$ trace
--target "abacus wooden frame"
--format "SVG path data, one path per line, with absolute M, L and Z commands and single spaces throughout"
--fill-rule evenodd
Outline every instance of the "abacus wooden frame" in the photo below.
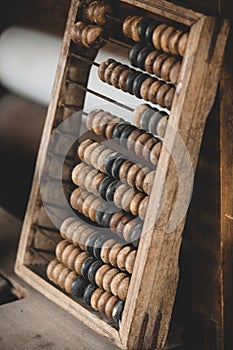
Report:
M 163 169 L 163 173 L 157 172 L 154 180 L 153 187 L 133 273 L 120 327 L 119 332 L 61 292 L 28 268 L 25 264 L 25 256 L 30 241 L 32 225 L 35 221 L 40 200 L 39 177 L 39 170 L 45 162 L 46 154 L 61 94 L 62 87 L 65 83 L 66 64 L 70 46 L 70 30 L 75 21 L 80 1 L 72 0 L 53 91 L 42 138 L 30 197 L 21 236 L 15 268 L 16 273 L 32 286 L 41 292 L 47 297 L 64 308 L 97 332 L 113 341 L 122 348 L 138 349 L 160 348 L 164 346 L 167 336 L 175 297 L 179 274 L 178 260 L 185 217 L 173 232 L 166 233 L 167 224 L 174 204 L 177 187 L 176 175 L 171 154 L 166 147 L 162 148 L 159 164 Z M 206 119 L 214 102 L 224 50 L 228 33 L 228 22 L 201 14 L 175 5 L 162 0 L 151 1 L 145 0 L 122 0 L 121 3 L 127 3 L 190 27 L 189 39 L 169 120 L 169 124 L 165 136 L 165 144 L 170 146 L 170 151 L 175 150 L 177 137 L 181 136 L 190 155 L 194 171 L 196 166 Z M 166 181 L 167 195 L 157 222 L 155 219 L 158 209 L 163 200 L 163 190 Z M 178 163 L 182 164 L 184 154 L 180 153 Z M 176 132 L 170 133 L 171 128 Z

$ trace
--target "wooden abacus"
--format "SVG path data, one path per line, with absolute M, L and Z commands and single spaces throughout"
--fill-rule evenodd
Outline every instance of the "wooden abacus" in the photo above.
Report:
M 175 164 L 180 168 L 188 150 L 193 169 L 195 170 L 206 119 L 214 102 L 228 30 L 228 21 L 219 22 L 215 19 L 161 0 L 154 2 L 128 0 L 116 1 L 112 7 L 102 1 L 82 1 L 72 0 L 52 97 L 42 140 L 29 204 L 22 232 L 16 264 L 16 273 L 49 298 L 63 307 L 99 333 L 111 339 L 120 347 L 134 350 L 162 348 L 166 342 L 171 318 L 179 273 L 178 259 L 185 217 L 169 232 L 168 223 L 175 204 L 175 198 L 178 188 L 177 174 L 173 162 L 173 155 L 177 150 L 177 142 L 181 137 L 186 147 L 181 151 Z M 98 77 L 113 89 L 118 89 L 138 97 L 138 106 L 134 110 L 118 101 L 109 98 L 105 99 L 131 111 L 133 125 L 103 109 L 80 112 L 80 122 L 73 131 L 65 130 L 62 136 L 55 130 L 62 122 L 71 120 L 74 113 L 83 109 L 86 91 L 99 96 L 104 100 L 105 96 L 87 88 L 89 73 L 92 65 L 98 66 Z M 95 62 L 96 53 L 107 41 L 129 49 L 129 66 L 110 58 L 99 64 Z M 51 172 L 57 176 L 61 174 L 65 198 L 53 183 L 61 179 L 51 176 Z M 51 154 L 50 137 L 53 130 L 55 148 Z M 67 150 L 64 146 L 64 138 L 75 144 Z M 62 170 L 56 160 L 64 157 L 65 161 Z M 189 185 L 189 178 L 183 178 L 183 188 Z M 153 106 L 142 103 L 142 99 L 161 106 Z M 46 173 L 41 184 L 40 178 L 41 171 Z M 39 191 L 46 192 L 46 202 Z M 164 198 L 165 184 L 168 195 Z M 83 127 L 83 115 L 87 125 Z M 104 139 L 111 143 L 101 144 Z M 68 205 L 69 201 L 75 213 Z

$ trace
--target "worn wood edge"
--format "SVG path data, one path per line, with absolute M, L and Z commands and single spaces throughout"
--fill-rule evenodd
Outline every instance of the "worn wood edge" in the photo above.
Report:
M 181 23 L 185 25 L 190 26 L 200 19 L 200 18 L 204 15 L 200 13 L 183 7 L 182 6 L 173 4 L 173 3 L 162 0 L 119 0 L 122 2 L 129 3 L 127 4 L 133 5 L 156 14 L 167 18 L 174 21 Z
M 123 349 L 118 332 L 118 331 L 109 325 L 104 321 L 100 319 L 82 306 L 64 294 L 59 290 L 37 275 L 24 265 L 17 265 L 16 269 L 17 275 L 35 289 L 41 293 L 47 298 L 53 302 L 60 306 L 86 325 L 93 330 L 102 336 L 110 340 Z
M 64 37 L 61 50 L 53 88 L 49 106 L 45 123 L 42 136 L 39 150 L 35 169 L 32 187 L 24 220 L 20 237 L 16 261 L 16 271 L 20 270 L 17 267 L 23 265 L 28 241 L 30 235 L 31 225 L 33 222 L 34 215 L 36 214 L 36 210 L 39 206 L 40 202 L 39 201 L 39 179 L 40 169 L 42 169 L 44 165 L 47 151 L 49 143 L 58 101 L 63 80 L 64 76 L 69 49 L 70 43 L 70 29 L 75 20 L 77 11 L 80 2 L 76 0 L 72 0 L 67 21 Z
M 135 270 L 136 271 L 133 275 L 129 293 L 131 296 L 131 300 L 133 300 L 134 305 L 129 305 L 129 303 L 126 303 L 126 309 L 125 314 L 123 314 L 122 328 L 120 331 L 123 343 L 127 342 L 128 337 L 131 338 L 129 331 L 135 327 L 132 324 L 132 319 L 135 314 L 135 308 L 136 300 L 140 300 L 139 293 L 140 288 L 142 291 L 141 285 L 142 277 L 143 273 L 140 273 L 145 266 L 145 258 L 148 254 L 152 245 L 152 239 L 153 231 L 149 232 L 150 238 L 147 231 L 147 238 L 143 239 L 143 243 L 139 245 L 139 250 L 138 255 L 140 255 L 140 262 L 138 258 L 136 261 Z M 213 82 L 211 85 L 213 90 L 210 90 L 208 84 L 202 89 L 207 95 L 204 101 L 199 101 L 199 109 L 202 105 L 202 120 L 199 121 L 202 128 L 202 133 L 203 133 L 205 121 L 212 105 L 214 101 L 218 80 L 217 82 L 214 78 L 218 79 L 220 68 L 220 63 L 217 58 L 217 63 L 218 69 L 212 72 L 210 72 L 214 74 L 212 81 L 216 81 L 215 82 L 216 87 L 213 87 Z M 157 246 L 157 253 L 162 251 L 162 248 L 164 248 L 163 227 L 166 227 L 166 220 L 157 224 L 157 230 L 156 234 L 157 238 L 157 245 L 159 245 L 159 249 Z M 209 24 L 212 28 L 212 35 L 213 37 L 214 25 L 214 19 L 209 17 L 204 17 L 195 25 L 200 28 L 199 37 L 201 41 L 201 34 L 205 29 L 205 27 L 209 20 Z M 223 24 L 223 37 L 218 40 L 217 47 L 221 46 L 220 53 L 220 57 L 222 57 L 227 35 L 227 30 L 228 25 L 225 20 Z M 183 230 L 184 222 L 180 225 L 178 230 L 172 234 L 174 241 L 178 239 L 178 241 L 181 236 Z M 180 117 L 177 117 L 177 111 L 176 106 L 173 109 L 174 113 L 176 116 L 172 114 L 171 119 L 171 123 L 174 118 L 174 125 L 180 128 L 179 121 Z M 164 164 L 168 164 L 169 156 L 164 149 L 161 154 L 160 161 Z M 161 183 L 161 180 L 156 176 L 152 192 L 151 198 L 154 197 L 152 193 L 158 194 L 157 190 L 155 193 L 155 188 L 162 188 L 163 186 L 158 187 L 158 183 Z M 146 221 L 149 220 L 149 212 L 152 211 L 156 204 L 151 200 L 148 207 Z M 198 154 L 200 146 L 200 141 L 199 144 L 196 148 L 195 155 L 192 160 L 195 168 Z M 162 347 L 166 339 L 166 335 L 159 339 L 158 338 L 157 346 Z M 197 29 L 193 27 L 191 36 L 193 35 L 195 36 L 195 40 L 197 40 Z M 177 271 L 173 273 L 175 273 L 175 285 L 177 285 L 177 279 L 178 263 L 177 264 Z M 162 294 L 164 291 L 161 284 L 161 289 L 155 282 L 156 289 L 160 289 Z M 184 94 L 183 93 L 184 103 L 186 95 L 187 90 L 183 88 Z M 181 97 L 177 99 L 175 105 L 178 105 L 180 102 Z M 178 108 L 178 116 L 183 109 L 183 103 L 181 109 Z M 157 304 L 152 306 L 154 310 L 159 307 Z M 218 56 L 214 50 L 215 61 Z M 130 348 L 133 348 L 132 343 L 129 339 Z M 177 248 L 179 249 L 181 240 L 179 241 Z M 175 296 L 175 290 L 173 285 L 174 292 L 173 295 L 173 300 Z M 168 316 L 170 321 L 171 309 Z M 168 326 L 169 322 L 167 322 L 167 327 L 166 332 L 168 332 Z M 208 52 L 203 53 L 208 55 L 210 53 Z M 141 260 L 143 255 L 144 261 Z M 178 259 L 178 254 L 176 258 L 178 262 Z M 150 290 L 150 286 L 148 286 L 148 290 Z M 203 103 L 200 102 L 205 102 L 203 107 Z M 147 249 L 148 253 L 145 253 Z M 152 296 L 150 294 L 149 298 Z M 127 317 L 125 316 L 127 313 Z

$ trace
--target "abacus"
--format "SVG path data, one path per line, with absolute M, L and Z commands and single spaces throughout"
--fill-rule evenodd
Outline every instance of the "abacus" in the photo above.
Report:
M 179 274 L 178 260 L 186 213 L 177 222 L 178 211 L 187 205 L 184 191 L 190 186 L 190 177 L 196 166 L 206 119 L 214 102 L 228 30 L 228 22 L 194 12 L 161 0 L 155 2 L 122 0 L 110 4 L 104 1 L 82 1 L 72 0 L 53 92 L 43 135 L 31 194 L 22 232 L 16 264 L 16 271 L 19 276 L 99 333 L 109 338 L 122 348 L 135 350 L 163 348 L 168 335 Z M 118 90 L 135 97 L 138 105 L 134 108 L 87 86 L 91 67 L 97 67 L 96 79 L 109 87 L 109 91 Z M 128 65 L 110 57 L 100 63 L 96 62 L 97 53 L 108 43 L 128 50 Z M 84 109 L 86 92 L 103 100 L 105 108 Z M 112 113 L 109 105 L 115 105 L 130 113 L 130 121 Z M 181 170 L 182 191 L 178 192 L 179 184 L 176 167 Z M 193 169 L 186 169 L 187 154 Z M 180 139 L 185 147 L 180 149 Z M 180 207 L 175 207 L 178 199 Z

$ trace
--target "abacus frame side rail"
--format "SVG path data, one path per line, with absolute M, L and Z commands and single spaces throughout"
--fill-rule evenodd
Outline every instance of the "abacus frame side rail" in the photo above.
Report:
M 179 275 L 178 262 L 182 234 L 185 222 L 185 217 L 174 232 L 166 234 L 166 227 L 172 208 L 177 188 L 176 179 L 176 171 L 172 165 L 172 158 L 168 151 L 163 147 L 158 166 L 162 164 L 166 174 L 157 172 L 155 177 L 142 235 L 140 242 L 134 270 L 126 303 L 121 326 L 120 333 L 123 344 L 130 349 L 139 350 L 164 346 L 167 337 Z M 196 166 L 206 119 L 214 102 L 219 78 L 221 65 L 230 24 L 225 19 L 220 26 L 216 18 L 203 16 L 191 29 L 188 45 L 179 79 L 183 85 L 180 94 L 176 94 L 168 124 L 175 130 L 179 130 L 189 152 L 194 170 Z M 166 199 L 158 220 L 155 224 L 153 219 L 156 215 L 157 209 L 162 204 L 163 190 L 166 177 L 166 189 L 170 199 Z M 170 145 L 170 150 L 174 149 L 177 134 L 171 135 L 168 128 L 165 137 L 165 143 Z M 155 336 L 155 344 L 150 342 Z M 180 165 L 183 157 L 182 153 L 180 159 Z M 144 316 L 139 318 L 139 314 Z

